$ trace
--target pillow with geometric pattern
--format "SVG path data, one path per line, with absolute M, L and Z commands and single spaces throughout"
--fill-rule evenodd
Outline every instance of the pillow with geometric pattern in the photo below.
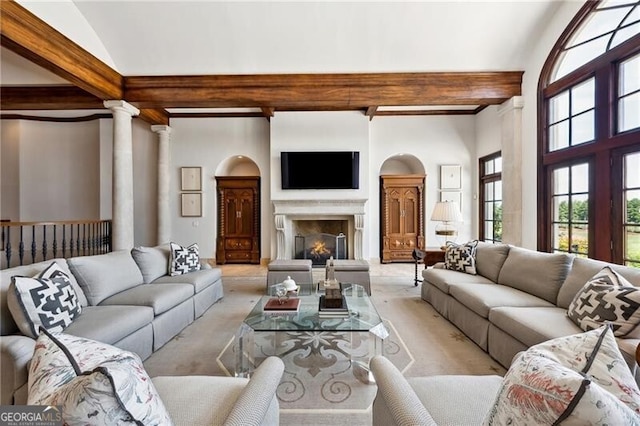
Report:
M 32 278 L 19 276 L 14 276 L 7 292 L 7 303 L 14 320 L 23 334 L 37 339 L 40 327 L 52 332 L 61 332 L 72 323 L 74 319 L 81 314 L 81 305 L 69 277 L 56 262 L 52 262 L 45 270 L 36 277 Z
M 627 335 L 640 323 L 640 288 L 634 286 L 623 277 L 607 265 L 586 283 L 576 295 L 570 304 L 567 311 L 568 317 L 582 329 L 586 331 L 598 328 L 606 323 L 610 324 L 615 336 L 620 337 Z
M 478 240 L 474 240 L 462 245 L 454 243 L 450 241 L 446 242 L 445 255 L 445 268 L 451 270 L 462 272 L 469 274 L 475 275 L 477 274 L 476 267 L 476 252 L 478 244 Z
M 183 247 L 172 242 L 170 244 L 170 250 L 169 275 L 173 276 L 185 274 L 191 272 L 200 270 L 199 248 L 197 242 L 187 247 Z

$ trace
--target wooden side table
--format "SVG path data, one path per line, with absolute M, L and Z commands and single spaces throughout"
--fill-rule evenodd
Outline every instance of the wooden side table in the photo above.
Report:
M 429 266 L 433 266 L 435 264 L 439 262 L 445 262 L 445 251 L 438 247 L 428 247 L 424 249 L 425 253 L 424 261 L 425 267 Z

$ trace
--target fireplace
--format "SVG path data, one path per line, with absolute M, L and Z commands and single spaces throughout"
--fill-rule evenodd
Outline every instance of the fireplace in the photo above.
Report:
M 338 255 L 346 259 L 363 259 L 364 229 L 365 222 L 364 217 L 366 200 L 358 199 L 347 199 L 343 200 L 273 200 L 276 235 L 276 259 L 292 259 L 298 256 L 296 245 L 296 236 L 309 236 L 313 234 L 331 234 L 334 240 L 340 233 L 344 234 L 345 249 Z M 324 261 L 319 259 L 317 262 L 324 265 Z
M 296 259 L 310 259 L 313 266 L 324 266 L 329 258 L 340 259 L 346 259 L 347 253 L 346 235 L 343 232 L 336 235 L 325 233 L 317 233 L 304 236 L 300 235 L 295 235 L 295 246 L 294 253 Z

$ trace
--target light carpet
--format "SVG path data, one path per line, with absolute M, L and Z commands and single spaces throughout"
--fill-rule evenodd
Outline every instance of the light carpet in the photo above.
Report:
M 371 285 L 373 302 L 382 318 L 388 321 L 390 331 L 397 336 L 399 345 L 406 349 L 408 360 L 412 354 L 415 362 L 404 361 L 404 375 L 410 377 L 443 374 L 464 374 L 477 375 L 496 374 L 503 375 L 505 370 L 454 326 L 441 316 L 427 303 L 420 298 L 420 286 L 413 286 L 413 265 L 372 265 Z M 223 362 L 217 362 L 217 357 L 224 358 L 225 351 L 242 321 L 264 293 L 266 279 L 264 267 L 250 267 L 228 268 L 223 266 L 223 281 L 225 297 L 192 324 L 145 361 L 145 367 L 151 377 L 162 375 L 227 375 L 229 370 Z M 371 425 L 371 403 L 375 394 L 375 385 L 360 385 L 351 390 L 360 396 L 330 403 L 330 409 L 320 404 L 312 405 L 287 401 L 281 396 L 281 425 L 333 425 L 338 424 Z M 284 375 L 283 383 L 292 377 Z M 345 373 L 351 381 L 353 373 Z M 359 401 L 358 406 L 353 405 L 353 401 Z

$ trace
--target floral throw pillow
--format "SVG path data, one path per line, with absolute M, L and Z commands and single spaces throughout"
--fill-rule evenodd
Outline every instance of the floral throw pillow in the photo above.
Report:
M 449 241 L 446 243 L 445 254 L 445 268 L 451 270 L 462 272 L 474 275 L 477 275 L 476 266 L 476 252 L 478 244 L 478 240 L 474 240 L 462 245 L 460 245 Z
M 171 425 L 172 421 L 152 382 L 147 374 L 139 357 L 135 354 L 95 341 L 61 333 L 57 334 L 49 333 L 43 330 L 36 343 L 35 353 L 30 365 L 28 387 L 28 404 L 62 406 L 62 416 L 65 424 L 138 424 Z
M 611 324 L 615 336 L 620 337 L 625 336 L 635 328 L 640 322 L 640 288 L 634 286 L 623 277 L 607 265 L 586 283 L 576 295 L 568 307 L 567 314 L 569 318 L 585 331 L 597 328 L 606 323 Z
M 37 338 L 41 327 L 54 332 L 61 332 L 72 323 L 74 319 L 81 314 L 81 305 L 69 277 L 55 261 L 36 277 L 31 277 L 14 276 L 8 290 L 7 297 L 8 306 L 15 321 L 22 333 L 33 338 Z
M 183 247 L 175 243 L 171 242 L 170 247 L 169 275 L 172 276 L 185 274 L 191 272 L 200 270 L 199 248 L 197 242 L 187 247 Z
M 640 424 L 640 391 L 617 346 L 615 339 L 609 327 L 604 327 L 581 334 L 555 339 L 533 346 L 516 358 L 507 372 L 495 401 L 484 420 L 484 425 L 523 424 L 531 425 L 572 424 L 594 424 L 595 419 L 606 419 L 606 424 Z

